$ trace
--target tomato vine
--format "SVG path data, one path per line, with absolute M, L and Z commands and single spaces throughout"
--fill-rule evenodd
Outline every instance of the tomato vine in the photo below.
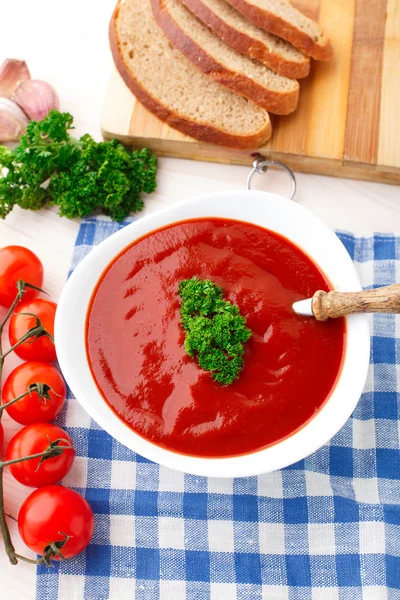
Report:
M 56 440 L 51 443 L 50 439 L 48 447 L 42 452 L 6 461 L 0 461 L 0 525 L 6 552 L 12 565 L 17 565 L 19 560 L 34 564 L 46 564 L 50 566 L 52 557 L 57 556 L 62 559 L 61 549 L 70 537 L 63 533 L 64 540 L 52 542 L 49 546 L 44 549 L 43 556 L 37 560 L 28 558 L 16 553 L 6 519 L 4 503 L 3 475 L 5 467 L 28 460 L 40 458 L 39 468 L 42 461 L 61 455 L 65 449 L 73 447 L 69 445 L 60 446 L 58 442 L 66 440 Z M 16 296 L 0 325 L 0 400 L 1 398 L 1 381 L 5 358 L 21 344 L 28 340 L 33 341 L 41 337 L 46 336 L 54 342 L 53 337 L 43 326 L 39 318 L 35 314 L 35 325 L 30 329 L 7 351 L 3 352 L 2 341 L 3 330 L 17 305 L 23 298 L 26 288 L 31 288 L 43 292 L 40 288 L 20 280 L 16 283 L 17 291 Z M 4 409 L 20 400 L 33 392 L 37 393 L 40 399 L 44 401 L 51 400 L 48 392 L 53 391 L 50 386 L 42 382 L 38 382 L 28 386 L 26 392 L 0 407 L 0 425 Z

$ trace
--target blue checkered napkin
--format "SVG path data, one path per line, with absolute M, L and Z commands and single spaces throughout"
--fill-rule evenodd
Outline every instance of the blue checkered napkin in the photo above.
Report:
M 365 391 L 352 417 L 330 443 L 308 458 L 284 470 L 263 476 L 229 480 L 211 479 L 182 474 L 157 465 L 128 450 L 110 437 L 93 422 L 71 395 L 59 420 L 73 438 L 77 451 L 76 463 L 64 483 L 87 497 L 97 517 L 93 541 L 85 553 L 52 569 L 38 567 L 36 597 L 41 600 L 219 600 L 400 600 L 400 475 L 398 378 L 400 358 L 399 320 L 390 315 L 376 315 L 373 320 L 372 362 Z M 386 285 L 400 280 L 400 237 L 380 235 L 359 239 L 347 233 L 338 233 L 354 260 L 365 287 Z M 81 225 L 76 244 L 73 267 L 97 244 L 120 227 L 106 220 L 91 219 Z

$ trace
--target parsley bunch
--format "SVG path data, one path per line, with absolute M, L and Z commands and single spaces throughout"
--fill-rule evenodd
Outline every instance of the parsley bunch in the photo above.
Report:
M 183 328 L 186 332 L 185 347 L 187 354 L 192 357 L 196 357 L 201 368 L 212 372 L 212 378 L 223 385 L 229 385 L 236 379 L 243 367 L 244 343 L 251 337 L 251 331 L 246 326 L 246 320 L 240 313 L 238 307 L 223 299 L 223 293 L 221 288 L 209 280 L 202 281 L 197 278 L 181 281 L 178 292 L 183 301 L 180 309 Z
M 73 127 L 73 117 L 68 113 L 61 113 L 53 109 L 41 122 L 32 121 L 28 124 L 26 134 L 22 135 L 18 146 L 13 150 L 0 145 L 0 217 L 4 219 L 16 204 L 25 209 L 38 210 L 47 203 L 59 206 L 59 215 L 71 218 L 84 218 L 99 208 L 114 220 L 121 221 L 131 213 L 143 209 L 142 192 L 151 193 L 156 188 L 156 174 L 157 158 L 146 149 L 130 152 L 116 140 L 98 143 L 88 134 L 78 139 L 71 137 L 67 131 Z

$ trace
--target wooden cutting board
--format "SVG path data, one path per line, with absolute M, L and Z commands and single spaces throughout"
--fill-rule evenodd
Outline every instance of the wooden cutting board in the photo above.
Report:
M 167 126 L 152 115 L 136 100 L 115 71 L 112 75 L 103 110 L 101 124 L 104 137 L 121 139 L 125 143 L 138 147 L 147 146 L 159 155 L 247 165 L 252 163 L 255 155 L 260 154 L 268 158 L 282 161 L 295 170 L 299 171 L 400 184 L 400 0 L 296 0 L 295 4 L 309 15 L 318 20 L 331 38 L 335 52 L 335 59 L 329 63 L 313 62 L 311 75 L 302 81 L 299 107 L 293 115 L 273 118 L 273 137 L 267 145 L 253 151 L 238 151 L 196 141 Z

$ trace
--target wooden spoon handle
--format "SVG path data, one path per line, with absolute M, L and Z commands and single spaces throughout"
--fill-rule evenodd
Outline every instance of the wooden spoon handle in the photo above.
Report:
M 362 312 L 367 313 L 400 313 L 400 284 L 392 285 L 371 290 L 358 292 L 331 292 L 317 291 L 313 297 L 312 307 L 315 318 L 320 321 L 324 321 L 330 318 L 338 318 L 349 314 Z

